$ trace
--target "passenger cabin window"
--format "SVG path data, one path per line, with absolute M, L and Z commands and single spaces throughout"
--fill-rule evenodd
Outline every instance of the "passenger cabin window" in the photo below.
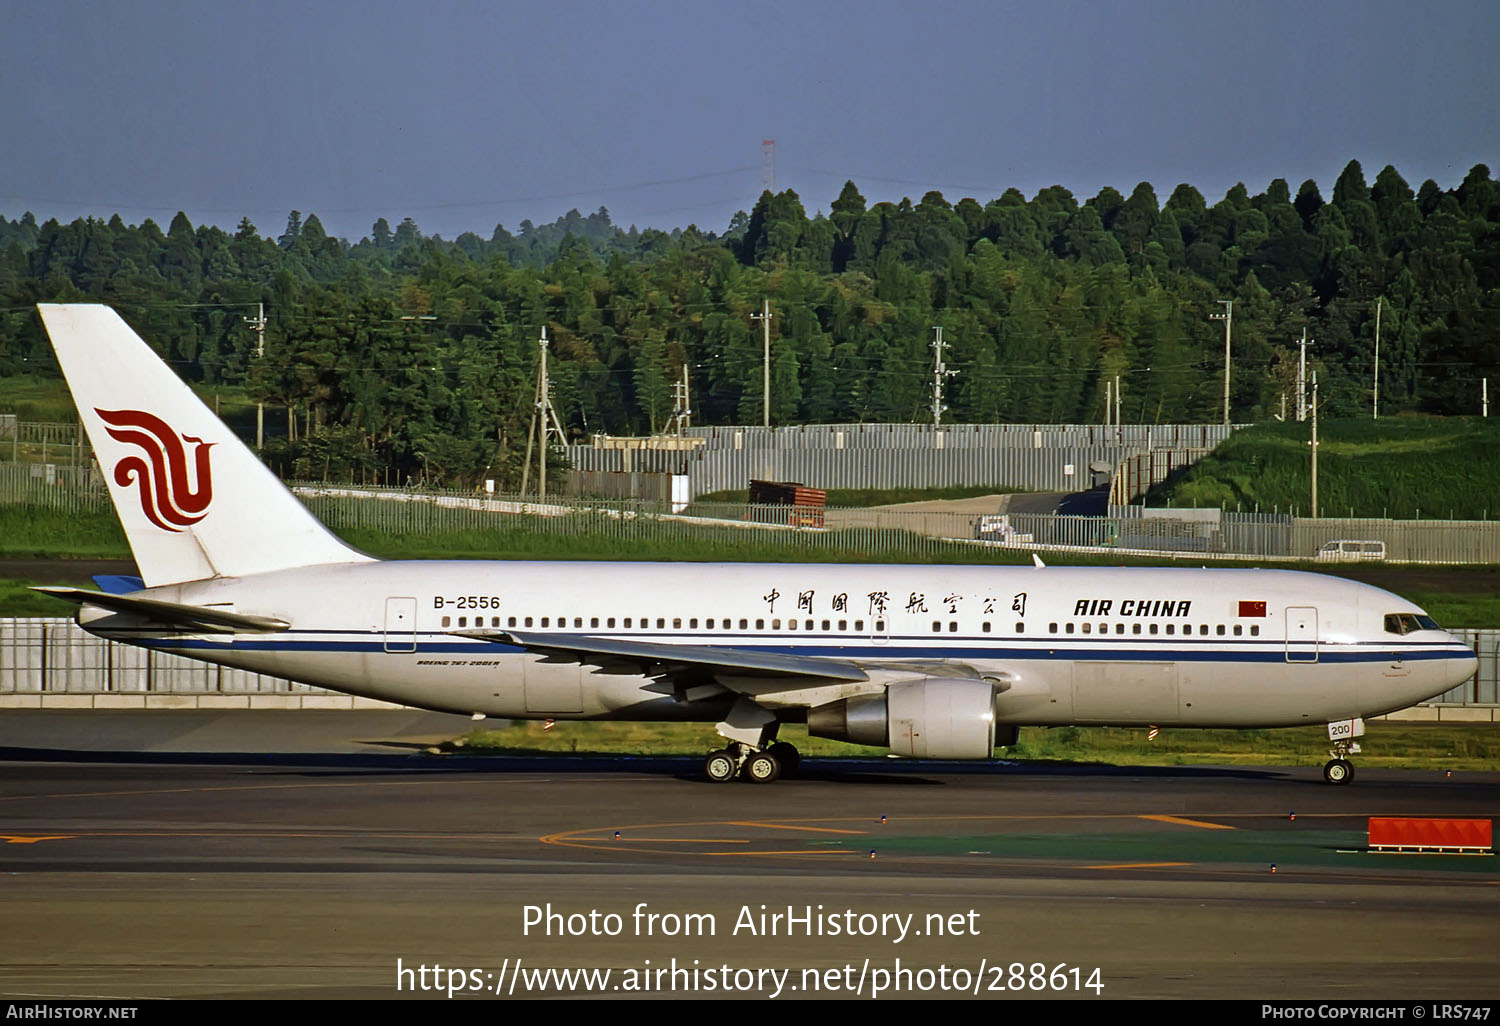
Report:
M 442 616 L 441 626 L 445 628 L 449 627 L 451 624 L 451 618 L 448 616 Z

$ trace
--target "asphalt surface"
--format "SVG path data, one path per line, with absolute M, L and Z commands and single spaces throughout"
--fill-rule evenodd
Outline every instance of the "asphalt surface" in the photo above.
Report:
M 774 992 L 775 978 L 751 970 L 783 969 L 781 997 L 863 995 L 901 968 L 931 971 L 929 990 L 881 996 L 948 997 L 960 977 L 970 997 L 1094 996 L 1092 977 L 1107 998 L 1500 998 L 1500 875 L 1491 857 L 1379 855 L 1361 851 L 1368 815 L 1495 816 L 1500 775 L 1364 770 L 1350 787 L 1323 785 L 1318 769 L 937 767 L 891 761 L 809 760 L 802 775 L 770 785 L 704 783 L 694 759 L 465 759 L 414 754 L 464 720 L 405 713 L 7 713 L 0 717 L 0 926 L 0 995 L 15 998 L 275 997 L 376 998 L 446 996 L 421 986 L 458 980 L 507 995 L 625 996 L 654 970 L 677 968 L 646 994 L 723 997 L 723 970 L 755 996 Z M 549 968 L 611 969 L 599 988 L 515 975 L 517 959 L 526 973 Z

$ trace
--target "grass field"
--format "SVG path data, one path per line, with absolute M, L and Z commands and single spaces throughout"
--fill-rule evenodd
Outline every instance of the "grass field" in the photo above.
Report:
M 1058 763 L 1125 765 L 1173 765 L 1320 766 L 1329 756 L 1325 727 L 1303 727 L 1274 730 L 1162 730 L 1155 741 L 1148 741 L 1146 729 L 1061 727 L 1055 728 L 1021 728 L 1018 745 L 996 752 L 999 758 Z M 444 751 L 479 755 L 568 753 L 627 755 L 702 755 L 724 743 L 709 724 L 678 724 L 557 721 L 549 731 L 541 723 L 525 722 L 497 729 L 480 728 L 442 747 Z M 1372 721 L 1361 741 L 1364 751 L 1354 758 L 1358 766 L 1453 771 L 1493 771 L 1500 766 L 1500 730 L 1489 724 L 1418 724 Z M 786 725 L 778 737 L 797 746 L 804 756 L 885 757 L 885 750 L 807 737 L 804 725 Z
M 350 545 L 383 559 L 453 559 L 618 560 L 685 562 L 896 562 L 883 538 L 864 531 L 862 544 L 837 548 L 786 544 L 757 533 L 731 529 L 705 532 L 699 537 L 652 536 L 648 526 L 634 538 L 600 532 L 565 534 L 522 528 L 457 528 L 401 533 L 354 528 L 337 531 Z M 130 559 L 129 547 L 112 511 L 65 513 L 37 506 L 0 505 L 0 559 L 57 559 L 48 579 L 0 581 L 0 616 L 44 615 L 62 606 L 25 591 L 28 584 L 81 583 L 88 576 L 67 573 L 66 559 Z M 1485 571 L 1462 567 L 1441 570 L 1371 565 L 1374 569 L 1412 576 L 1413 586 L 1384 585 L 1423 607 L 1444 625 L 1459 627 L 1500 626 L 1500 595 L 1471 581 Z M 1021 565 L 1031 562 L 1028 550 L 954 545 L 935 548 L 926 563 Z M 1072 554 L 1046 557 L 1056 565 L 1180 565 L 1169 561 Z M 1327 571 L 1327 565 L 1306 563 L 1299 569 Z M 1357 572 L 1358 564 L 1340 564 L 1339 573 Z
M 14 504 L 0 504 L 0 558 L 58 558 L 129 559 L 131 554 L 123 531 L 112 510 L 65 512 L 45 507 Z
M 1402 416 L 1378 420 L 1326 421 L 1319 425 L 1319 513 L 1325 517 L 1388 517 L 1402 519 L 1496 519 L 1500 511 L 1500 419 Z M 1147 502 L 1153 506 L 1221 507 L 1230 510 L 1308 514 L 1310 482 L 1309 427 L 1306 423 L 1261 424 L 1238 431 L 1178 479 L 1151 492 Z

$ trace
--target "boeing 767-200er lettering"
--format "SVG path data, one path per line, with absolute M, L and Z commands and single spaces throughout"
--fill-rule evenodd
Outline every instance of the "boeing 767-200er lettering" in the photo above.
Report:
M 1451 689 L 1476 671 L 1474 653 L 1410 602 L 1380 589 L 1311 573 L 1261 570 L 954 566 L 376 560 L 335 538 L 111 309 L 101 305 L 44 305 L 39 308 L 142 575 L 122 589 L 41 588 L 79 604 L 78 624 L 98 636 L 429 710 L 525 719 L 713 722 L 726 743 L 705 758 L 709 779 L 767 782 L 796 769 L 797 750 L 776 738 L 780 723 L 805 721 L 811 735 L 887 748 L 894 756 L 981 760 L 1014 741 L 1021 724 L 1259 728 L 1327 723 L 1332 749 L 1323 774 L 1332 783 L 1348 782 L 1363 718 L 1403 708 Z

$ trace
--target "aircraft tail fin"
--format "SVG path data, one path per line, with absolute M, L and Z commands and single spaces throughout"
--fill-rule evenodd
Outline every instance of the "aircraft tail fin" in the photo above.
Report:
M 370 561 L 331 534 L 276 477 L 109 306 L 89 304 L 39 304 L 40 312 L 145 583 L 149 587 L 215 577 L 239 576 L 299 566 Z

